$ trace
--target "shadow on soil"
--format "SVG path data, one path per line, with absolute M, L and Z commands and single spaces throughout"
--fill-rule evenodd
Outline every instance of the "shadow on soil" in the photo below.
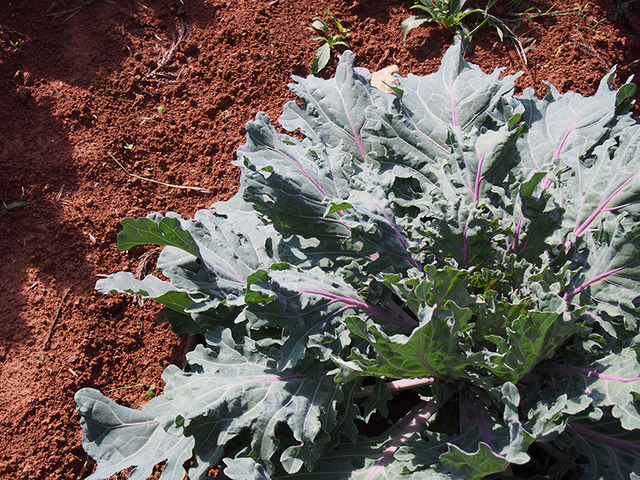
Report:
M 120 75 L 125 61 L 132 55 L 137 59 L 128 42 L 131 37 L 142 37 L 156 31 L 170 38 L 176 25 L 177 10 L 165 1 L 123 3 L 98 0 L 89 5 L 84 1 L 55 2 L 41 0 L 32 2 L 3 2 L 0 6 L 0 88 L 3 92 L 0 111 L 0 203 L 28 202 L 29 205 L 12 208 L 0 217 L 0 361 L 14 343 L 40 344 L 66 290 L 70 288 L 68 303 L 75 295 L 87 298 L 93 290 L 99 248 L 114 248 L 115 234 L 111 235 L 109 245 L 95 245 L 95 239 L 87 234 L 93 224 L 92 214 L 110 212 L 111 206 L 102 202 L 96 193 L 96 205 L 92 205 L 91 192 L 87 198 L 87 185 L 93 185 L 99 176 L 93 169 L 102 159 L 83 158 L 72 138 L 89 138 L 98 121 L 93 113 L 93 89 L 108 88 L 110 79 Z M 88 205 L 78 205 L 74 198 L 82 187 L 82 200 L 87 200 Z M 134 91 L 125 94 L 135 97 Z

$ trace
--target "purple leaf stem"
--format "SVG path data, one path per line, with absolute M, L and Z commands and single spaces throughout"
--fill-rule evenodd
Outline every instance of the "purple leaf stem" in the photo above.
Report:
M 155 424 L 160 425 L 160 422 L 157 420 L 148 420 L 150 421 L 137 422 L 127 423 L 123 423 L 119 425 L 115 426 L 109 426 L 113 429 L 116 429 L 134 426 L 147 425 L 151 425 Z
M 598 207 L 587 219 L 579 228 L 576 224 L 576 228 L 574 230 L 575 235 L 579 237 L 583 235 L 589 226 L 600 213 L 605 210 L 608 203 L 621 191 L 628 185 L 636 179 L 640 174 L 640 169 L 636 174 L 615 190 L 609 197 L 602 201 Z
M 331 299 L 329 303 L 343 303 L 351 307 L 362 310 L 371 315 L 377 316 L 385 319 L 392 323 L 405 328 L 412 328 L 418 323 L 411 319 L 412 323 L 411 325 L 407 320 L 410 318 L 406 317 L 401 319 L 387 311 L 371 305 L 360 299 L 355 299 L 350 297 L 333 294 L 317 290 L 301 289 L 300 292 L 320 296 Z
M 562 150 L 566 141 L 571 133 L 574 131 L 575 127 L 575 122 L 576 118 L 574 115 L 574 120 L 573 118 L 572 122 L 567 131 L 560 142 L 560 143 L 555 150 L 553 160 L 555 160 L 559 157 Z
M 301 174 L 309 180 L 320 192 L 323 196 L 327 196 L 321 185 L 317 183 L 305 169 L 305 168 L 288 155 L 282 151 L 274 147 L 270 147 L 266 146 L 267 150 L 270 150 L 277 153 L 281 155 L 291 162 L 294 166 L 300 170 Z
M 384 306 L 392 313 L 405 320 L 407 325 L 413 325 L 414 321 L 413 317 L 412 317 L 393 301 L 389 300 Z
M 351 129 L 353 133 L 353 137 L 357 144 L 363 158 L 363 160 L 366 159 L 366 152 L 363 146 L 362 142 L 358 133 L 356 130 L 346 105 L 344 97 L 341 91 L 337 89 L 348 121 Z
M 384 208 L 376 201 L 374 197 L 369 194 L 369 197 L 376 207 L 382 214 L 392 228 L 396 237 L 400 242 L 403 248 L 407 253 L 407 257 L 411 264 L 416 268 L 421 271 L 423 271 L 421 267 L 417 262 L 408 252 L 408 246 L 403 237 L 394 223 L 391 219 L 387 214 Z
M 225 273 L 230 276 L 238 280 L 239 285 L 247 285 L 247 280 L 240 275 L 229 262 L 221 257 L 210 250 L 208 250 L 210 254 L 214 257 L 218 259 L 219 264 L 213 264 L 210 262 L 206 262 L 206 264 L 211 270 L 215 272 L 219 275 L 219 273 Z M 224 264 L 227 268 L 221 268 L 220 264 Z
M 473 409 L 476 415 L 475 420 L 475 424 L 478 430 L 479 435 L 483 442 L 489 446 L 491 450 L 501 455 L 504 455 L 504 452 L 498 452 L 496 446 L 494 442 L 494 438 L 491 433 L 491 426 L 487 422 L 487 413 L 477 402 L 473 402 Z
M 579 287 L 570 292 L 568 292 L 564 295 L 564 299 L 567 303 L 573 296 L 582 292 L 590 285 L 609 276 L 613 275 L 622 270 L 639 262 L 640 260 L 627 265 L 626 265 L 610 270 L 604 272 L 596 276 L 590 280 L 586 282 Z
M 467 265 L 468 255 L 467 233 L 469 226 L 469 218 L 468 217 L 465 223 L 465 226 L 462 233 L 463 238 L 462 253 L 462 265 L 463 267 Z
M 524 219 L 524 215 L 521 215 L 514 233 L 513 241 L 511 245 L 508 245 L 507 250 L 508 251 L 513 250 L 511 249 L 515 250 L 518 244 L 521 228 L 522 230 L 522 224 Z
M 624 383 L 629 383 L 633 382 L 640 381 L 640 377 L 636 376 L 636 377 L 627 378 L 606 374 L 599 373 L 595 369 L 591 369 L 586 367 L 580 367 L 568 365 L 556 365 L 563 370 L 575 373 L 584 377 L 586 385 L 586 377 L 594 377 L 600 380 L 608 381 L 612 381 Z M 606 368 L 610 366 L 603 366 L 600 368 Z
M 421 404 L 410 411 L 407 415 L 391 428 L 391 430 L 399 430 L 389 445 L 383 452 L 382 456 L 372 467 L 367 470 L 367 476 L 362 480 L 371 480 L 379 474 L 384 475 L 384 469 L 390 464 L 397 449 L 405 443 L 419 431 L 420 425 L 428 420 L 450 397 L 451 393 L 445 392 L 441 401 L 432 400 L 425 405 Z
M 364 240 L 365 240 L 378 249 L 378 252 L 374 252 L 369 258 L 372 262 L 376 260 L 380 257 L 380 252 L 384 252 L 384 253 L 394 257 L 409 260 L 413 265 L 413 260 L 410 256 L 406 255 L 401 255 L 387 249 L 386 249 L 379 244 L 370 240 L 364 236 Z M 377 253 L 377 256 L 373 256 Z
M 265 145 L 266 148 L 281 155 L 291 162 L 300 172 L 300 173 L 312 183 L 323 196 L 328 198 L 328 196 L 322 187 L 318 182 L 314 180 L 304 167 L 288 155 L 282 151 L 274 147 L 270 147 Z M 338 215 L 342 217 L 346 214 L 342 211 L 337 211 Z
M 598 432 L 584 425 L 570 421 L 567 426 L 568 429 L 572 430 L 579 435 L 587 438 L 599 444 L 609 448 L 615 448 L 626 452 L 637 457 L 640 457 L 640 444 L 626 440 L 618 438 L 614 436 Z M 615 456 L 615 452 L 611 454 Z
M 479 160 L 478 169 L 477 169 L 475 185 L 473 196 L 474 203 L 479 201 L 480 184 L 484 177 L 481 175 L 483 163 L 485 159 L 486 154 L 489 148 L 490 144 L 485 147 L 485 148 Z

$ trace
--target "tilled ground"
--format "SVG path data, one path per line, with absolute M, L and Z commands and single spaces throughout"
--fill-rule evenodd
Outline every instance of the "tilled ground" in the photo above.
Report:
M 245 135 L 244 125 L 262 110 L 276 121 L 285 102 L 294 99 L 287 87 L 291 75 L 306 75 L 316 46 L 309 28 L 313 18 L 329 9 L 352 31 L 349 40 L 359 65 L 374 70 L 396 63 L 402 74 L 434 72 L 452 39 L 451 32 L 432 26 L 412 31 L 404 45 L 399 23 L 409 15 L 409 2 L 398 0 L 273 0 L 188 0 L 92 1 L 16 0 L 0 4 L 0 200 L 10 208 L 0 218 L 0 474 L 7 479 L 77 479 L 90 473 L 73 400 L 74 392 L 85 386 L 97 387 L 119 402 L 130 406 L 144 403 L 151 385 L 161 392 L 161 369 L 171 362 L 181 363 L 188 343 L 154 321 L 158 308 L 126 296 L 100 296 L 92 290 L 97 277 L 120 270 L 142 271 L 153 266 L 157 250 L 151 247 L 118 252 L 115 243 L 120 218 L 174 210 L 185 216 L 231 196 L 237 188 L 238 170 L 230 164 Z M 584 2 L 570 0 L 550 11 L 552 0 L 529 0 L 533 13 L 510 25 L 522 39 L 529 39 L 526 65 L 509 39 L 502 42 L 490 27 L 480 31 L 468 59 L 488 71 L 502 65 L 508 74 L 523 70 L 517 89 L 532 87 L 541 95 L 546 80 L 563 92 L 573 90 L 590 96 L 602 77 L 617 63 L 618 83 L 639 70 L 640 40 L 635 29 L 640 23 L 639 13 L 617 1 Z M 499 5 L 495 13 L 507 18 L 510 12 Z M 321 76 L 332 75 L 334 59 Z M 177 188 L 150 181 L 198 189 Z

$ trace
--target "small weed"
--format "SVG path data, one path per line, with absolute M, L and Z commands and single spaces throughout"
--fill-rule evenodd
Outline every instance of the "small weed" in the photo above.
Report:
M 599 20 L 593 20 L 593 25 L 590 27 L 588 27 L 589 30 L 594 31 L 598 28 L 601 23 L 606 19 L 603 18 Z
M 166 110 L 165 106 L 161 105 L 157 107 L 157 111 L 159 115 L 162 115 Z
M 16 41 L 9 40 L 9 44 L 11 48 L 11 52 L 15 54 L 18 50 L 21 43 L 21 41 L 19 40 L 14 40 Z
M 420 10 L 425 13 L 405 19 L 402 23 L 403 41 L 405 41 L 408 33 L 412 30 L 427 22 L 434 22 L 442 26 L 455 30 L 456 41 L 461 41 L 465 47 L 469 45 L 473 37 L 483 26 L 488 25 L 494 28 L 501 41 L 507 38 L 511 40 L 524 64 L 527 64 L 526 53 L 530 47 L 525 45 L 531 43 L 532 39 L 521 39 L 507 23 L 512 22 L 518 22 L 522 19 L 551 14 L 551 10 L 544 13 L 529 8 L 522 14 L 512 13 L 516 7 L 521 5 L 521 0 L 515 0 L 502 6 L 502 11 L 507 12 L 504 19 L 489 12 L 496 5 L 498 0 L 488 0 L 485 8 L 464 8 L 466 0 L 415 0 L 415 4 L 410 8 Z M 471 15 L 480 21 L 472 30 L 466 22 L 467 18 L 472 19 Z
M 158 390 L 160 391 L 163 389 L 155 386 L 157 385 L 152 384 L 147 386 L 148 387 L 145 393 L 151 398 L 155 397 L 159 393 Z
M 346 40 L 349 36 L 350 30 L 344 27 L 338 19 L 331 14 L 330 10 L 327 10 L 322 17 L 314 17 L 312 24 L 312 31 L 314 30 L 321 34 L 312 38 L 314 40 L 323 42 L 321 46 L 317 49 L 310 66 L 310 70 L 312 74 L 316 74 L 325 68 L 331 57 L 331 53 L 339 46 L 350 48 Z M 336 29 L 338 33 L 332 33 L 331 25 Z
M 123 146 L 124 149 L 127 150 L 133 150 L 134 146 L 132 143 L 129 143 L 125 142 Z
M 16 53 L 20 48 L 23 42 L 24 35 L 18 31 L 14 30 L 5 32 L 8 36 L 3 39 L 7 43 L 11 53 Z M 7 38 L 10 34 L 12 38 Z
M 163 387 L 156 386 L 155 384 L 134 383 L 126 386 L 113 388 L 112 391 L 123 390 L 129 390 L 142 387 L 145 391 L 145 394 L 151 398 L 152 398 L 163 392 Z
M 443 27 L 455 29 L 457 37 L 461 39 L 468 37 L 470 31 L 469 27 L 462 21 L 468 16 L 475 13 L 483 13 L 482 9 L 469 9 L 463 10 L 466 0 L 416 0 L 414 5 L 410 8 L 423 11 L 423 14 L 407 18 L 402 23 L 403 41 L 406 41 L 406 37 L 409 31 L 418 27 L 427 22 L 434 22 Z
M 7 214 L 10 210 L 24 207 L 30 204 L 30 202 L 22 201 L 17 201 L 19 202 L 14 202 L 7 204 L 3 202 L 1 208 L 2 214 Z
M 38 358 L 34 361 L 37 363 L 41 365 L 44 365 L 45 361 L 45 358 L 43 354 L 39 354 Z

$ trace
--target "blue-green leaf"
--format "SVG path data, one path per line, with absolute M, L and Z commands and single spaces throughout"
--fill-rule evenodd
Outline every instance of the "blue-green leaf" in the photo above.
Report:
M 167 433 L 158 421 L 149 412 L 122 407 L 95 390 L 87 388 L 77 392 L 75 397 L 83 431 L 83 446 L 87 453 L 99 463 L 96 470 L 88 479 L 95 480 L 106 478 L 130 467 L 136 467 L 130 474 L 129 479 L 145 480 L 151 475 L 155 466 L 166 460 L 165 468 L 160 478 L 164 480 L 181 479 L 184 475 L 183 464 L 191 458 L 194 445 L 194 438 Z

